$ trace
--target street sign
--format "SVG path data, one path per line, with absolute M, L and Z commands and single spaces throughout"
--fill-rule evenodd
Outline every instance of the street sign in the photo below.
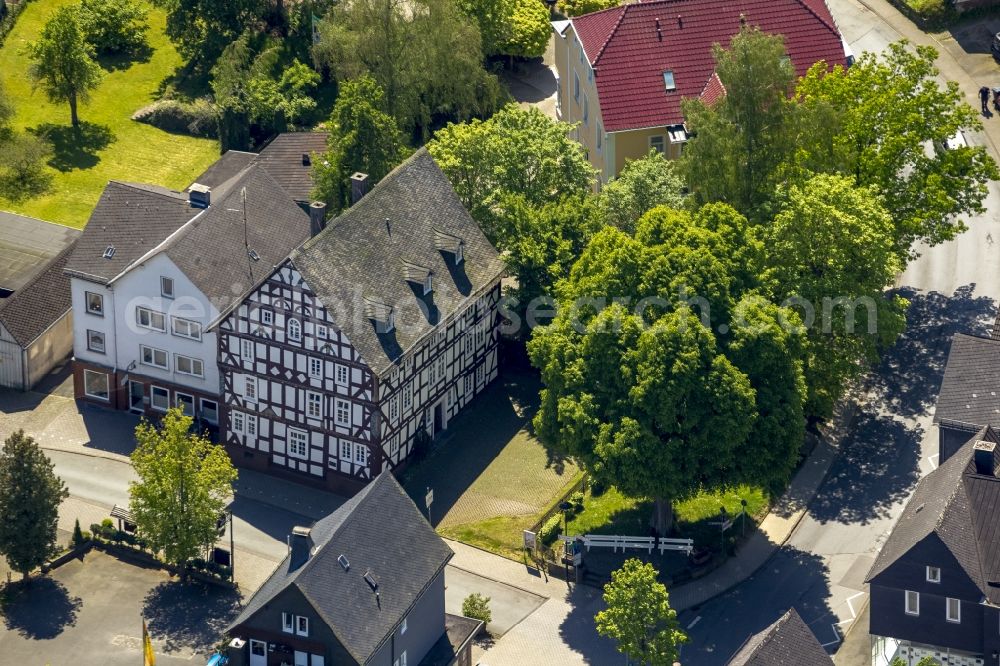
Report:
M 523 535 L 524 549 L 531 551 L 535 550 L 536 546 L 536 534 L 528 530 L 523 530 Z
M 433 489 L 428 488 L 426 493 L 425 500 L 425 504 L 428 509 L 430 509 L 434 499 Z

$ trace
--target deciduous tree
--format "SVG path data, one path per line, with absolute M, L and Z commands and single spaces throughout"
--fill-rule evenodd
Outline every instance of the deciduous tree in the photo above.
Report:
M 161 425 L 157 427 L 144 420 L 135 430 L 137 445 L 130 458 L 140 480 L 129 485 L 130 506 L 139 534 L 170 563 L 181 566 L 213 545 L 218 538 L 216 523 L 230 496 L 237 473 L 224 449 L 210 441 L 203 435 L 191 432 L 193 419 L 175 407 L 165 414 Z
M 147 11 L 135 0 L 81 0 L 79 7 L 79 17 L 81 28 L 89 44 L 99 53 L 119 53 L 130 52 L 143 46 L 146 41 L 146 33 L 149 27 L 147 21 Z
M 157 4 L 167 11 L 167 35 L 177 45 L 178 49 L 185 58 L 206 69 L 212 65 L 226 46 L 246 30 L 251 29 L 260 21 L 269 4 L 268 0 L 156 0 Z
M 26 581 L 31 571 L 40 566 L 57 552 L 58 507 L 69 493 L 61 479 L 55 475 L 53 465 L 33 439 L 20 430 L 7 437 L 0 455 L 0 528 L 0 555 L 4 556 L 12 569 L 21 573 Z
M 620 174 L 605 185 L 600 194 L 600 201 L 607 223 L 614 225 L 629 233 L 633 233 L 637 222 L 642 215 L 654 207 L 661 205 L 679 209 L 683 203 L 683 195 L 684 181 L 677 172 L 674 164 L 666 159 L 660 152 L 651 150 L 649 154 L 640 159 L 628 161 Z
M 90 90 L 96 88 L 102 77 L 100 66 L 93 59 L 93 49 L 86 41 L 74 7 L 68 5 L 58 8 L 43 28 L 38 40 L 28 45 L 28 53 L 31 60 L 29 74 L 33 81 L 42 88 L 52 102 L 69 102 L 72 125 L 78 128 L 79 122 L 77 107 L 79 101 L 87 101 Z
M 671 666 L 679 659 L 679 647 L 688 641 L 678 622 L 677 613 L 669 606 L 669 596 L 665 586 L 658 581 L 658 572 L 652 565 L 633 558 L 626 560 L 620 569 L 612 572 L 612 580 L 605 585 L 603 598 L 608 607 L 595 615 L 595 622 L 598 633 L 616 641 L 619 651 L 636 663 L 646 666 Z

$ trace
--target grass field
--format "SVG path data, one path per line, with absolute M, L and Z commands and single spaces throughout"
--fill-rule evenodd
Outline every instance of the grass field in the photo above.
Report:
M 75 138 L 71 128 L 68 104 L 50 104 L 41 90 L 33 90 L 27 77 L 28 61 L 24 52 L 26 44 L 37 37 L 47 19 L 56 8 L 73 0 L 36 0 L 25 8 L 0 51 L 0 78 L 17 106 L 16 127 L 46 134 L 54 145 L 54 154 L 49 163 L 54 177 L 49 191 L 38 197 L 18 202 L 0 200 L 0 209 L 77 227 L 84 226 L 106 183 L 114 179 L 163 185 L 172 188 L 183 188 L 218 157 L 218 142 L 170 134 L 129 119 L 133 112 L 152 101 L 162 81 L 171 75 L 181 63 L 181 58 L 164 34 L 165 12 L 148 4 L 150 28 L 147 41 L 152 50 L 145 62 L 125 63 L 106 73 L 103 81 L 79 111 L 82 124 L 82 141 Z

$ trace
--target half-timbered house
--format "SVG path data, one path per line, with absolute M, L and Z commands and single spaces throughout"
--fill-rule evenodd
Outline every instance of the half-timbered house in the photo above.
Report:
M 294 252 L 238 305 L 222 316 L 218 325 L 219 362 L 222 375 L 226 446 L 237 464 L 317 482 L 337 491 L 354 492 L 382 471 L 404 465 L 416 446 L 446 429 L 450 420 L 497 376 L 498 314 L 502 265 L 497 253 L 460 202 L 447 179 L 427 152 L 422 149 L 378 183 L 370 192 Z

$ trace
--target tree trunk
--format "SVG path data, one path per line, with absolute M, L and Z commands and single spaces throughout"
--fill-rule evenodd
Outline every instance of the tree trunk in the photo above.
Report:
M 71 123 L 74 128 L 79 128 L 79 121 L 77 109 L 77 99 L 75 94 L 71 94 L 69 97 L 69 102 L 71 113 Z
M 660 538 L 668 535 L 672 529 L 673 525 L 673 519 L 672 500 L 665 498 L 654 498 L 653 514 L 650 519 L 650 526 Z

